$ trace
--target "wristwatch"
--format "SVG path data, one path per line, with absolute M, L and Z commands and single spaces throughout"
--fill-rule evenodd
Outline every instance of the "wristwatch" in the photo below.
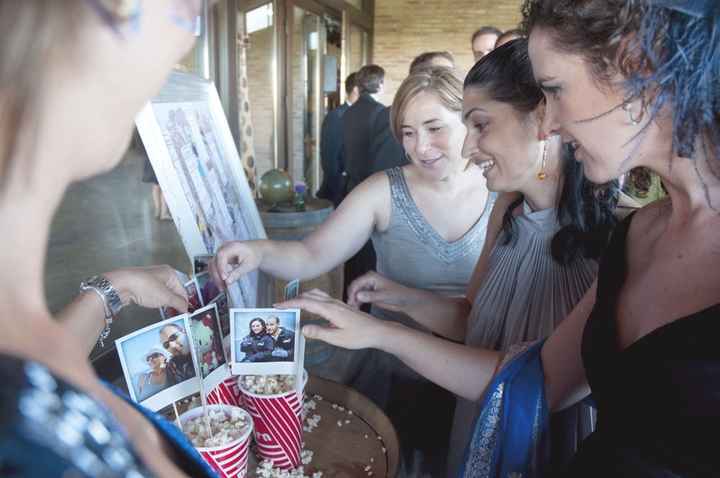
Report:
M 104 347 L 104 341 L 110 334 L 110 329 L 113 319 L 122 308 L 122 303 L 119 295 L 117 291 L 110 281 L 105 276 L 96 275 L 81 282 L 80 287 L 81 292 L 89 291 L 91 290 L 99 296 L 103 303 L 105 314 L 105 327 L 101 333 L 98 340 L 101 347 Z

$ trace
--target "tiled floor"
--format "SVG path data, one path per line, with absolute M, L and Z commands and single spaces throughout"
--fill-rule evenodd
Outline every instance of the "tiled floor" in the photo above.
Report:
M 71 186 L 53 222 L 48 249 L 45 286 L 49 307 L 54 313 L 73 299 L 82 278 L 121 267 L 158 264 L 168 264 L 187 273 L 191 267 L 173 222 L 155 220 L 151 194 L 151 185 L 141 181 L 145 156 L 131 149 L 120 165 L 109 173 Z M 132 307 L 122 311 L 119 318 L 113 326 L 110 341 L 159 319 L 158 311 Z M 101 374 L 111 380 L 120 375 L 119 362 L 112 346 L 106 345 L 105 350 L 94 350 L 91 356 Z

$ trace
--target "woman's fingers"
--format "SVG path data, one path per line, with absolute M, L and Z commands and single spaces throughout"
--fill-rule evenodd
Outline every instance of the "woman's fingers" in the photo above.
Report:
M 250 271 L 252 266 L 247 259 L 251 253 L 245 244 L 239 241 L 225 243 L 217 252 L 216 259 L 217 273 L 227 286 L 237 281 L 243 275 Z
M 209 262 L 208 267 L 208 271 L 210 275 L 211 279 L 217 287 L 221 290 L 226 290 L 226 285 L 220 274 L 217 263 L 217 255 L 211 260 Z
M 365 290 L 372 290 L 376 289 L 377 275 L 375 272 L 371 271 L 359 277 L 352 282 L 348 288 L 348 305 L 358 308 L 362 303 L 359 299 L 358 292 Z

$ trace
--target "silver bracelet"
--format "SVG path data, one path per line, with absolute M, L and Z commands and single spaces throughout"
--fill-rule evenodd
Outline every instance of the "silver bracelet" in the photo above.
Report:
M 99 346 L 104 347 L 104 341 L 109 337 L 111 325 L 115 317 L 122 307 L 122 303 L 117 291 L 110 281 L 103 276 L 98 275 L 82 281 L 80 285 L 80 292 L 91 290 L 96 293 L 103 303 L 105 314 L 105 326 L 98 339 Z

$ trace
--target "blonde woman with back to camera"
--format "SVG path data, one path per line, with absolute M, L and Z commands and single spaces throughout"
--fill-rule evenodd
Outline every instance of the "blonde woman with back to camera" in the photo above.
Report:
M 216 476 L 175 427 L 149 411 L 128 402 L 99 380 L 87 358 L 103 327 L 105 312 L 103 303 L 92 290 L 83 293 L 54 320 L 48 309 L 43 290 L 44 263 L 51 221 L 68 185 L 109 170 L 119 162 L 131 138 L 135 113 L 159 90 L 172 67 L 190 50 L 194 40 L 191 28 L 202 7 L 199 0 L 106 1 L 96 0 L 0 0 L 0 132 L 0 227 L 4 230 L 1 249 L 3 268 L 0 290 L 5 313 L 0 316 L 0 381 L 0 475 L 30 477 L 107 476 L 182 476 L 205 477 Z M 173 270 L 167 267 L 119 270 L 105 275 L 107 292 L 114 297 L 111 310 L 132 302 L 149 307 L 168 305 L 187 311 L 186 297 Z

